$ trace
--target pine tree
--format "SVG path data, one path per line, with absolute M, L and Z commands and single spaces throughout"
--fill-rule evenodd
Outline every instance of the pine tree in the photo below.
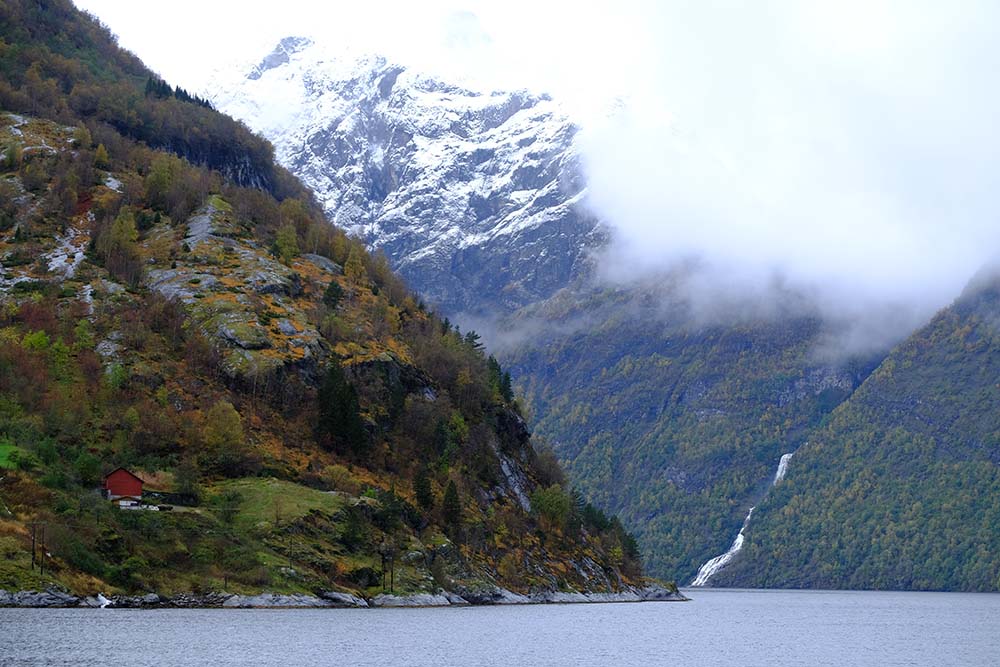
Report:
M 483 349 L 483 345 L 481 342 L 481 338 L 479 334 L 473 330 L 469 330 L 464 337 L 464 342 L 473 349 L 478 351 Z
M 368 440 L 361 417 L 357 393 L 354 387 L 347 379 L 340 363 L 335 360 L 329 364 L 325 378 L 319 392 L 319 421 L 317 427 L 319 439 L 333 449 L 341 453 L 361 454 L 368 446 Z
M 501 377 L 500 388 L 500 392 L 505 401 L 512 402 L 514 397 L 513 393 L 511 376 L 509 372 L 504 371 Z
M 432 510 L 434 503 L 434 497 L 428 470 L 426 466 L 421 466 L 414 480 L 414 490 L 418 504 L 426 511 Z
M 442 506 L 443 517 L 447 525 L 452 526 L 457 526 L 461 521 L 462 509 L 456 485 L 453 480 L 449 480 L 444 496 Z
M 331 309 L 335 309 L 339 304 L 343 297 L 344 293 L 343 289 L 336 280 L 332 280 L 326 290 L 323 297 L 323 301 L 326 306 Z

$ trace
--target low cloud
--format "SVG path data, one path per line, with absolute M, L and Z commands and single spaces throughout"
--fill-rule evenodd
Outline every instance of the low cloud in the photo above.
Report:
M 607 281 L 627 283 L 683 265 L 690 267 L 682 286 L 695 311 L 711 318 L 725 312 L 719 305 L 758 309 L 763 316 L 803 302 L 819 310 L 848 349 L 881 346 L 898 339 L 956 297 L 975 272 L 995 255 L 1000 243 L 994 180 L 1000 158 L 1000 138 L 994 130 L 1000 99 L 991 81 L 1000 52 L 991 35 L 997 12 L 990 4 L 960 3 L 958 7 L 885 2 L 821 4 L 806 12 L 802 3 L 773 2 L 748 6 L 712 2 L 694 9 L 672 5 L 650 13 L 649 24 L 635 29 L 660 33 L 663 45 L 635 64 L 643 84 L 626 94 L 611 114 L 585 127 L 579 141 L 589 185 L 589 207 L 613 228 L 615 240 L 601 263 Z

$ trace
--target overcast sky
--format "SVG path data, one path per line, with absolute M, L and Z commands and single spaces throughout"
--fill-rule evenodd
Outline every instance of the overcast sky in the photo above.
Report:
M 700 1 L 484 2 L 197 2 L 141 3 L 110 0 L 76 0 L 117 32 L 122 43 L 172 82 L 200 91 L 215 63 L 258 61 L 280 37 L 295 33 L 358 50 L 370 51 L 480 87 L 526 87 L 553 93 L 585 127 L 581 137 L 593 208 L 617 229 L 617 278 L 660 268 L 679 258 L 699 257 L 708 268 L 704 294 L 720 290 L 766 292 L 775 281 L 814 293 L 832 310 L 879 312 L 899 306 L 919 319 L 949 302 L 1000 246 L 996 181 L 1000 148 L 996 127 L 1000 112 L 995 72 L 1000 71 L 1000 3 L 971 0 Z

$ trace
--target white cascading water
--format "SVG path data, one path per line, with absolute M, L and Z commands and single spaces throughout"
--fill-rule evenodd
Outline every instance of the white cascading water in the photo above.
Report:
M 787 471 L 789 462 L 794 453 L 787 453 L 781 456 L 777 470 L 773 481 L 772 486 L 776 484 L 783 479 Z
M 726 552 L 709 560 L 701 566 L 696 576 L 689 585 L 692 587 L 699 587 L 703 586 L 732 560 L 742 548 L 744 543 L 744 533 L 756 508 L 751 506 L 738 534 L 729 548 Z M 790 461 L 794 453 L 782 454 L 772 483 L 772 487 L 784 478 Z

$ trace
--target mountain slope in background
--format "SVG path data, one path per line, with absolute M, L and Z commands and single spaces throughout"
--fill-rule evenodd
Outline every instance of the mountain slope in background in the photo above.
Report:
M 424 297 L 447 312 L 486 315 L 506 313 L 550 295 L 586 269 L 588 250 L 604 238 L 595 221 L 578 207 L 582 186 L 572 145 L 576 129 L 551 99 L 524 93 L 477 93 L 428 77 L 376 56 L 332 56 L 308 40 L 294 37 L 283 40 L 260 63 L 245 70 L 221 75 L 212 87 L 212 102 L 270 138 L 278 148 L 278 159 L 315 191 L 331 221 L 353 232 L 392 259 L 393 267 Z
M 782 455 L 796 450 L 837 405 L 854 391 L 874 362 L 862 359 L 832 365 L 816 360 L 814 352 L 825 332 L 818 318 L 792 314 L 772 320 L 749 319 L 736 325 L 694 326 L 682 299 L 665 306 L 668 295 L 658 288 L 641 296 L 627 290 L 594 292 L 582 300 L 577 296 L 553 300 L 533 312 L 530 320 L 539 333 L 504 356 L 537 417 L 536 434 L 551 442 L 586 496 L 618 510 L 628 524 L 635 527 L 651 571 L 672 573 L 688 582 L 706 559 L 724 551 L 742 523 L 748 507 L 756 504 L 768 486 Z
M 952 305 L 897 347 L 823 426 L 815 431 L 790 464 L 788 475 L 753 515 L 741 556 L 717 578 L 720 585 L 782 587 L 915 589 L 988 591 L 1000 589 L 1000 330 L 1000 283 L 984 275 Z
M 637 547 L 619 523 L 562 490 L 559 466 L 536 453 L 498 364 L 485 356 L 476 340 L 460 335 L 422 307 L 384 263 L 326 222 L 308 191 L 270 159 L 271 146 L 199 99 L 162 81 L 117 47 L 108 31 L 63 0 L 0 4 L 0 397 L 0 589 L 62 585 L 78 593 L 208 591 L 379 594 L 388 561 L 399 592 L 457 591 L 477 602 L 512 597 L 503 591 L 626 591 L 640 582 Z M 138 470 L 154 492 L 143 500 L 175 507 L 172 511 L 119 511 L 97 495 L 101 476 L 118 465 Z M 28 523 L 45 523 L 46 574 L 33 570 Z

